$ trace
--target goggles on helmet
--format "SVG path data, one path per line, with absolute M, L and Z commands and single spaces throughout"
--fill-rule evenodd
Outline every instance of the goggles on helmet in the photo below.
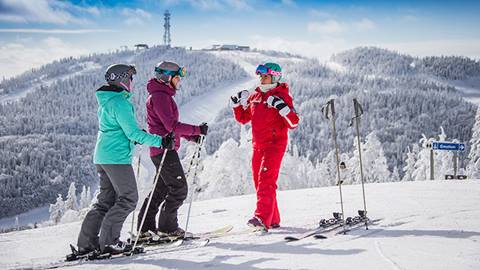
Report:
M 256 74 L 259 75 L 267 75 L 278 76 L 282 76 L 282 72 L 276 71 L 271 70 L 271 69 L 264 65 L 259 65 L 256 70 Z
M 185 67 L 180 67 L 177 71 L 165 70 L 158 67 L 155 68 L 155 72 L 156 72 L 171 76 L 177 76 L 177 75 L 181 77 L 185 77 L 187 72 Z

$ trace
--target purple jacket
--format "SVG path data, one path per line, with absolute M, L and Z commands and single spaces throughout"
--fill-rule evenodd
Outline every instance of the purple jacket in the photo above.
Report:
M 146 102 L 148 131 L 151 133 L 164 136 L 173 131 L 175 134 L 175 150 L 178 150 L 180 146 L 180 137 L 193 141 L 196 135 L 200 135 L 200 130 L 199 126 L 192 125 L 179 122 L 179 113 L 178 108 L 173 98 L 177 91 L 168 84 L 163 83 L 155 79 L 150 79 L 147 84 L 147 88 L 149 95 Z M 156 156 L 163 153 L 163 149 L 155 147 L 150 147 L 150 156 Z

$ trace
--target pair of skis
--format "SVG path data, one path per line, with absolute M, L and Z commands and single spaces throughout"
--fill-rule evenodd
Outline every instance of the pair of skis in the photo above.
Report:
M 343 180 L 341 180 L 340 169 L 345 169 L 345 163 L 339 161 L 339 149 L 337 141 L 336 120 L 336 116 L 334 103 L 334 99 L 330 99 L 321 109 L 322 113 L 327 120 L 331 119 L 332 123 L 332 137 L 334 144 L 336 160 L 337 178 L 337 184 L 339 188 L 340 201 L 341 207 L 341 218 L 343 229 L 343 233 L 347 232 L 345 215 L 344 212 L 343 201 L 342 188 Z M 364 219 L 365 228 L 368 230 L 368 223 L 365 194 L 364 181 L 362 158 L 361 154 L 360 133 L 359 129 L 360 121 L 360 116 L 363 115 L 363 109 L 359 103 L 356 98 L 353 99 L 354 109 L 354 116 L 350 122 L 350 126 L 352 126 L 355 119 L 356 127 L 357 141 L 359 154 L 359 158 L 360 172 L 363 196 L 363 204 L 364 208 L 362 212 Z
M 220 237 L 229 233 L 234 228 L 231 224 L 218 229 L 198 234 L 186 233 L 185 237 L 181 238 L 158 236 L 160 237 L 150 241 L 146 241 L 143 245 L 139 245 L 133 250 L 128 250 L 124 253 L 113 255 L 108 253 L 102 254 L 95 254 L 91 253 L 89 254 L 79 255 L 75 247 L 71 244 L 70 246 L 72 253 L 67 255 L 65 260 L 46 267 L 46 269 L 52 269 L 76 265 L 89 261 L 113 259 L 124 258 L 132 256 L 140 256 L 158 253 L 163 253 L 204 247 L 210 243 L 210 238 Z
M 340 213 L 336 212 L 333 213 L 333 218 L 327 219 L 321 219 L 317 228 L 307 231 L 304 233 L 297 235 L 286 236 L 284 239 L 288 242 L 298 241 L 307 238 L 312 237 L 316 239 L 324 239 L 328 237 L 324 234 L 344 234 L 349 231 L 359 228 L 365 223 L 372 224 L 377 222 L 380 220 L 370 220 L 365 214 L 364 210 L 358 210 L 358 215 L 353 217 L 349 217 L 345 218 L 345 223 L 344 223 Z

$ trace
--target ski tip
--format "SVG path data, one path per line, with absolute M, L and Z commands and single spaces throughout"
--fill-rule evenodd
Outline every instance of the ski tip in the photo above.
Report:
M 283 239 L 288 242 L 296 241 L 300 240 L 297 238 L 292 236 L 288 236 Z

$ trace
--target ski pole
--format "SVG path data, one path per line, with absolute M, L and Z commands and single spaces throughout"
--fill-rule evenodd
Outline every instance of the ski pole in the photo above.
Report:
M 143 149 L 141 149 L 138 157 L 137 168 L 137 181 L 141 180 L 140 179 L 140 172 L 141 156 L 141 150 Z M 135 210 L 137 209 L 134 209 L 132 215 L 131 229 L 130 231 L 133 235 L 134 226 L 135 214 Z
M 195 160 L 195 156 L 196 157 L 198 153 L 200 148 L 200 144 L 198 143 L 195 148 L 192 158 L 189 165 L 189 166 L 187 170 L 186 177 L 187 179 L 190 174 L 191 170 L 191 169 L 193 166 Z
M 141 221 L 140 226 L 137 231 L 137 235 L 132 249 L 132 252 L 134 252 L 140 236 L 140 232 L 144 224 L 148 210 L 150 204 L 153 196 L 153 192 L 155 191 L 155 188 L 160 177 L 160 173 L 165 159 L 168 151 L 168 149 L 165 149 L 155 177 L 155 179 L 152 190 L 149 195 L 149 198 Z M 168 135 L 169 136 L 175 137 L 174 136 L 173 132 Z
M 353 99 L 353 100 L 355 115 L 352 119 L 350 126 L 354 125 L 353 124 L 353 120 L 355 119 L 356 128 L 357 140 L 357 141 L 359 156 L 360 174 L 362 187 L 363 197 L 364 210 L 365 224 L 366 230 L 368 230 L 368 221 L 367 217 L 366 200 L 364 184 L 364 180 L 363 167 L 361 151 L 360 138 L 360 132 L 359 128 L 360 120 L 360 116 L 363 115 L 363 109 L 356 98 Z
M 325 105 L 322 109 L 322 111 L 327 119 L 329 119 L 329 110 L 331 110 L 332 119 L 332 127 L 333 129 L 332 136 L 334 143 L 336 157 L 337 177 L 337 184 L 339 187 L 340 201 L 341 205 L 342 217 L 343 229 L 343 233 L 346 234 L 344 208 L 343 203 L 342 186 L 342 182 L 340 174 L 340 169 L 339 152 L 337 140 L 336 125 L 336 117 L 334 103 L 334 99 L 330 99 Z
M 200 138 L 200 142 L 198 148 L 197 147 L 198 152 L 196 156 L 196 161 L 194 172 L 192 180 L 192 187 L 190 192 L 189 205 L 187 213 L 187 214 L 185 229 L 186 234 L 187 232 L 190 217 L 192 202 L 193 204 L 193 195 L 194 195 L 193 191 L 195 187 L 196 183 L 196 179 L 198 168 L 200 161 L 200 157 L 202 148 L 205 140 L 205 136 L 201 134 Z M 191 163 L 192 164 L 195 157 L 193 155 Z

